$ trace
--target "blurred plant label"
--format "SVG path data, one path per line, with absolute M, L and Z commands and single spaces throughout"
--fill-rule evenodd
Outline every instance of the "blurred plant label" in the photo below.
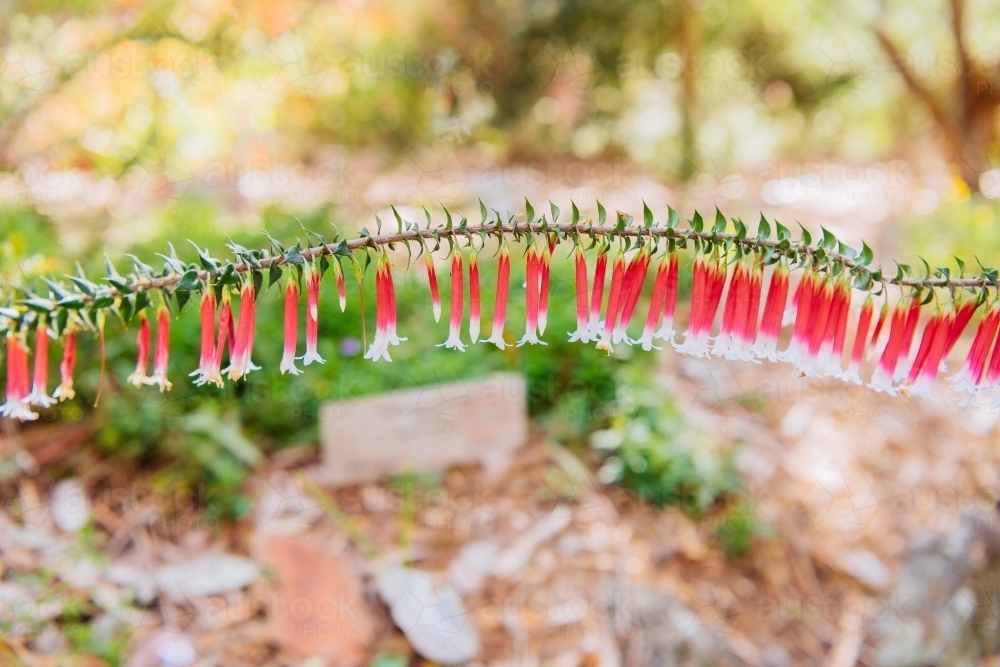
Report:
M 491 469 L 501 467 L 527 439 L 526 386 L 524 378 L 518 374 L 498 373 L 482 379 L 427 385 L 356 400 L 326 404 L 319 413 L 325 483 L 336 486 L 373 481 L 390 475 L 440 469 L 463 463 L 478 462 Z

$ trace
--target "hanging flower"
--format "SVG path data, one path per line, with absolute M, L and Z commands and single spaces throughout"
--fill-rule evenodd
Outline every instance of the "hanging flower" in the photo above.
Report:
M 622 295 L 625 279 L 624 251 L 619 250 L 612 265 L 612 276 L 601 336 L 596 348 L 604 350 L 610 354 L 612 352 L 613 332 L 622 304 Z
M 744 323 L 749 306 L 751 283 L 749 273 L 743 261 L 738 261 L 734 266 L 729 283 L 729 291 L 723 311 L 720 334 L 716 339 L 711 354 L 733 360 L 750 360 L 745 356 L 740 344 Z
M 387 258 L 382 252 L 376 261 L 376 272 L 375 276 L 376 288 L 376 333 L 372 343 L 364 358 L 376 361 L 382 359 L 391 362 L 391 358 L 388 352 L 389 342 L 389 323 L 391 319 L 390 310 L 392 301 L 391 288 L 392 280 Z
M 451 294 L 449 335 L 447 340 L 438 346 L 465 351 L 465 346 L 460 339 L 463 309 L 464 287 L 463 258 L 460 250 L 455 249 L 452 253 L 451 282 Z
M 950 381 L 957 390 L 970 393 L 976 393 L 983 379 L 984 371 L 1000 325 L 1000 301 L 996 301 L 990 308 L 979 324 L 967 357 L 962 369 L 952 377 Z
M 201 331 L 200 336 L 200 355 L 198 368 L 189 373 L 189 377 L 195 377 L 194 384 L 199 385 L 204 384 L 208 375 L 212 373 L 215 356 L 215 320 L 216 300 L 214 290 L 209 287 L 203 291 L 199 310 Z
M 613 343 L 625 342 L 629 344 L 634 343 L 627 336 L 627 329 L 638 303 L 648 270 L 650 262 L 650 253 L 648 249 L 641 249 L 632 259 L 626 272 L 623 288 L 622 305 L 613 333 L 612 339 Z
M 302 373 L 295 364 L 295 358 L 298 330 L 298 312 L 299 290 L 296 280 L 289 279 L 286 286 L 284 300 L 284 337 L 283 354 L 280 366 L 281 374 L 289 373 L 296 375 Z
M 480 286 L 480 273 L 478 263 L 478 254 L 474 249 L 470 252 L 469 271 L 469 284 L 470 318 L 469 329 L 471 344 L 478 343 L 480 332 L 481 305 Z
M 760 325 L 751 349 L 753 355 L 760 359 L 767 359 L 771 361 L 778 361 L 777 345 L 781 329 L 783 316 L 785 311 L 789 288 L 789 271 L 787 265 L 782 262 L 775 265 L 769 284 L 768 292 Z
M 150 329 L 147 315 L 144 309 L 138 314 L 139 320 L 137 335 L 137 359 L 135 371 L 126 380 L 138 388 L 148 383 L 149 378 L 146 374 L 146 370 L 148 365 L 150 342 Z
M 37 419 L 39 415 L 32 410 L 28 399 L 29 389 L 29 370 L 26 346 L 23 340 L 16 334 L 8 331 L 6 344 L 7 352 L 7 391 L 5 403 L 0 406 L 0 415 L 23 421 L 29 421 Z
M 255 334 L 255 290 L 251 280 L 246 282 L 241 291 L 239 320 L 236 329 L 235 340 L 230 353 L 230 362 L 228 367 L 221 372 L 227 374 L 230 380 L 235 381 L 245 378 L 251 371 L 259 369 L 251 360 L 252 351 Z
M 508 345 L 503 337 L 507 307 L 510 273 L 510 260 L 509 249 L 506 243 L 503 243 L 500 250 L 498 264 L 498 271 L 496 295 L 494 307 L 494 316 L 492 326 L 491 335 L 485 342 L 495 344 L 501 351 Z
M 894 378 L 902 349 L 904 340 L 904 331 L 906 327 L 908 306 L 907 299 L 903 299 L 898 302 L 893 310 L 890 326 L 889 339 L 876 368 L 869 386 L 877 391 L 882 391 L 894 395 L 898 392 L 894 385 Z
M 679 276 L 679 266 L 678 255 L 676 249 L 671 249 L 668 254 L 669 265 L 667 269 L 663 307 L 663 316 L 660 327 L 653 337 L 673 343 L 675 337 L 674 324 Z
M 822 292 L 822 281 L 814 272 L 808 271 L 802 278 L 794 296 L 794 317 L 791 341 L 786 349 L 778 354 L 778 360 L 798 364 L 800 358 L 807 353 L 810 340 L 810 330 L 812 313 L 814 305 L 818 307 Z
M 930 397 L 933 384 L 938 374 L 950 337 L 956 316 L 954 312 L 937 312 L 928 321 L 925 326 L 918 349 L 916 357 L 907 377 L 910 394 Z
M 821 280 L 815 284 L 809 314 L 809 320 L 805 327 L 805 343 L 796 360 L 796 367 L 808 376 L 816 376 L 820 374 L 818 370 L 819 352 L 826 334 L 828 322 L 832 319 L 831 315 L 834 301 L 834 290 L 832 280 Z
M 545 345 L 545 343 L 539 340 L 537 327 L 539 303 L 538 303 L 540 279 L 539 270 L 539 254 L 533 244 L 528 247 L 526 265 L 526 332 L 517 345 L 521 346 L 527 343 Z
M 657 325 L 661 319 L 661 313 L 667 290 L 667 286 L 670 270 L 670 254 L 665 254 L 658 265 L 654 280 L 654 285 L 647 316 L 642 334 L 638 342 L 646 352 L 655 349 L 661 349 L 653 344 Z
M 678 352 L 698 357 L 707 357 L 709 353 L 710 334 L 725 284 L 726 270 L 724 263 L 720 261 L 715 250 L 707 256 L 700 250 L 693 263 L 691 309 L 689 324 L 684 343 L 675 346 Z
M 590 332 L 588 324 L 588 295 L 586 255 L 582 245 L 577 244 L 575 250 L 575 279 L 576 301 L 576 316 L 577 328 L 575 332 L 570 333 L 569 342 L 579 341 L 585 343 L 590 342 Z
M 842 363 L 846 338 L 848 318 L 851 304 L 851 286 L 846 280 L 840 280 L 837 286 L 835 295 L 836 319 L 830 321 L 833 327 L 832 340 L 832 346 L 830 342 L 831 336 L 827 335 L 821 350 L 821 367 L 825 375 L 833 377 L 843 377 Z
M 170 390 L 172 385 L 167 378 L 170 338 L 170 317 L 168 309 L 164 306 L 160 306 L 157 312 L 157 322 L 156 341 L 154 355 L 154 373 L 146 380 L 146 384 L 158 386 L 161 392 Z
M 303 358 L 303 365 L 307 366 L 313 363 L 325 363 L 324 359 L 318 354 L 318 326 L 320 283 L 320 272 L 311 264 L 307 264 L 305 270 L 305 278 L 307 293 L 306 326 L 306 352 Z M 296 288 L 296 305 L 299 292 Z
M 48 395 L 48 350 L 49 342 L 47 325 L 44 317 L 40 317 L 35 332 L 35 351 L 33 380 L 31 390 L 26 399 L 29 404 L 43 408 L 48 408 L 57 401 Z
M 344 312 L 346 308 L 346 290 L 344 274 L 341 266 L 339 260 L 334 260 L 333 265 L 341 313 Z
M 551 256 L 556 246 L 556 242 L 554 238 L 550 238 L 548 244 L 544 246 L 541 254 L 539 264 L 539 289 L 538 312 L 538 332 L 539 336 L 543 335 L 546 330 L 549 295 L 550 273 Z
M 386 331 L 387 340 L 389 345 L 397 346 L 408 339 L 397 336 L 397 305 L 394 284 L 391 271 L 392 267 L 392 261 L 386 254 L 384 257 L 386 267 L 385 274 L 385 287 L 387 298 Z
M 439 289 L 433 257 L 425 247 L 424 256 L 426 273 L 432 300 L 432 309 L 435 322 L 439 322 L 441 313 L 441 302 Z
M 864 362 L 868 339 L 868 334 L 873 316 L 873 300 L 869 294 L 862 307 L 859 317 L 857 331 L 854 339 L 849 366 L 847 371 L 843 378 L 856 384 L 863 384 L 859 374 L 861 365 Z
M 73 376 L 76 358 L 76 335 L 74 331 L 70 330 L 65 333 L 63 356 L 59 366 L 60 372 L 60 384 L 53 393 L 53 397 L 59 401 L 70 400 L 75 397 L 74 382 Z
M 599 340 L 601 332 L 601 326 L 600 317 L 604 286 L 605 282 L 608 257 L 608 249 L 605 247 L 599 251 L 595 267 L 593 290 L 591 296 L 590 316 L 588 325 L 591 340 Z

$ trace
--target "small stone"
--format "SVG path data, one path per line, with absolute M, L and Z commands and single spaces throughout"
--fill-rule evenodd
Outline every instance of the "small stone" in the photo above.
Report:
M 339 665 L 360 665 L 367 659 L 370 646 L 374 639 L 374 618 L 365 601 L 361 583 L 347 560 L 320 549 L 298 536 L 273 534 L 267 536 L 260 548 L 260 559 L 274 572 L 275 582 L 269 593 L 268 626 L 272 640 L 278 645 L 303 656 L 310 656 L 332 661 Z
M 253 562 L 245 558 L 229 554 L 209 552 L 184 563 L 159 568 L 154 574 L 153 579 L 172 601 L 181 602 L 188 598 L 197 598 L 221 594 L 241 589 L 256 581 L 259 575 L 259 569 Z
M 389 568 L 379 573 L 379 594 L 389 607 L 394 622 L 405 635 L 417 653 L 428 660 L 441 664 L 450 665 L 469 661 L 477 655 L 480 646 L 478 632 L 457 592 L 449 585 L 435 585 L 427 574 L 414 569 L 400 568 Z
M 68 479 L 58 483 L 53 490 L 51 498 L 51 515 L 54 523 L 62 532 L 75 533 L 82 529 L 88 522 L 90 518 L 90 508 L 85 491 L 79 481 L 75 479 Z

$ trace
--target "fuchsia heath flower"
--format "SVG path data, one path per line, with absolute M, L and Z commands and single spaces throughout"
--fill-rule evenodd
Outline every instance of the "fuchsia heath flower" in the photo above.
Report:
M 313 363 L 325 363 L 324 359 L 318 354 L 318 323 L 320 288 L 320 272 L 311 264 L 306 264 L 305 278 L 307 293 L 306 326 L 306 352 L 303 358 L 303 364 L 307 366 Z M 298 297 L 298 291 L 296 287 L 296 305 Z
M 440 321 L 441 309 L 441 301 L 434 260 L 429 251 L 425 247 L 424 254 L 426 273 L 432 300 L 432 310 L 435 322 Z
M 146 373 L 148 365 L 150 342 L 150 329 L 147 315 L 144 309 L 138 314 L 139 322 L 137 334 L 137 355 L 136 367 L 134 371 L 127 379 L 127 381 L 137 387 L 147 384 L 149 378 Z
M 575 249 L 575 280 L 576 302 L 576 320 L 577 326 L 576 331 L 570 334 L 570 342 L 580 341 L 586 343 L 590 342 L 590 332 L 588 322 L 588 296 L 586 255 L 582 245 L 578 244 Z
M 474 344 L 478 342 L 480 333 L 481 315 L 480 273 L 478 262 L 478 253 L 473 249 L 470 254 L 469 267 L 469 291 L 470 313 L 469 330 L 471 343 Z
M 28 399 L 30 378 L 29 373 L 27 350 L 24 342 L 19 335 L 8 331 L 6 342 L 7 360 L 7 372 L 6 399 L 4 404 L 0 405 L 0 415 L 23 421 L 28 421 L 37 419 L 39 415 L 31 409 Z
M 758 332 L 751 349 L 752 353 L 759 359 L 778 360 L 777 346 L 780 333 L 789 290 L 789 271 L 787 265 L 782 262 L 775 265 L 771 278 Z
M 215 320 L 216 300 L 214 290 L 209 287 L 203 290 L 200 306 L 200 352 L 198 368 L 189 373 L 189 377 L 195 377 L 194 384 L 199 385 L 204 384 L 212 371 L 215 354 Z
M 296 376 L 302 372 L 295 364 L 295 359 L 298 331 L 298 311 L 299 291 L 297 282 L 293 279 L 289 279 L 286 286 L 284 300 L 284 314 L 283 331 L 284 335 L 283 354 L 280 366 L 281 374 L 290 373 Z
M 461 340 L 461 332 L 464 292 L 464 277 L 462 251 L 455 249 L 452 254 L 451 281 L 451 295 L 449 333 L 448 339 L 438 346 L 465 351 L 465 346 Z
M 620 311 L 622 300 L 622 295 L 625 279 L 625 271 L 624 254 L 620 249 L 615 257 L 612 267 L 612 278 L 602 331 L 596 348 L 604 350 L 610 354 L 612 352 L 613 332 Z
M 526 265 L 526 332 L 517 345 L 521 346 L 528 343 L 547 345 L 538 339 L 538 320 L 540 285 L 540 257 L 534 243 L 528 247 Z
M 230 355 L 229 366 L 222 371 L 227 374 L 230 380 L 235 381 L 245 378 L 249 372 L 260 369 L 251 360 L 252 351 L 255 334 L 255 290 L 253 284 L 248 281 L 241 289 L 239 320 L 236 327 L 235 340 Z M 216 349 L 217 356 L 222 353 Z
M 856 384 L 862 384 L 859 372 L 862 364 L 864 362 L 868 339 L 868 334 L 873 316 L 873 302 L 870 294 L 866 299 L 862 307 L 854 340 L 848 369 L 843 378 Z
M 156 341 L 154 353 L 154 370 L 153 375 L 146 379 L 146 384 L 158 386 L 161 392 L 171 390 L 172 384 L 167 378 L 167 374 L 169 358 L 170 334 L 170 315 L 168 309 L 164 306 L 159 306 L 157 313 L 157 322 Z
M 73 376 L 75 367 L 76 355 L 76 335 L 74 331 L 70 330 L 65 333 L 63 355 L 60 365 L 60 384 L 53 393 L 53 397 L 59 401 L 70 400 L 75 397 L 74 382 Z
M 600 317 L 606 273 L 608 254 L 607 248 L 602 248 L 599 252 L 595 267 L 593 287 L 590 306 L 590 315 L 588 325 L 591 340 L 599 340 L 601 332 Z
M 498 264 L 498 272 L 496 294 L 494 308 L 494 315 L 490 337 L 485 342 L 493 344 L 502 350 L 508 346 L 503 336 L 509 291 L 510 269 L 510 257 L 508 245 L 504 242 L 500 249 Z
M 387 361 L 392 361 L 388 351 L 389 345 L 396 345 L 407 339 L 398 337 L 396 333 L 396 304 L 394 288 L 391 270 L 391 263 L 387 255 L 383 252 L 379 256 L 376 262 L 376 335 L 364 358 L 376 361 L 383 358 Z
M 670 271 L 671 254 L 665 254 L 659 263 L 654 279 L 654 286 L 642 335 L 638 341 L 644 350 L 660 349 L 653 344 L 657 326 L 662 318 L 663 304 L 666 296 Z
M 46 408 L 54 404 L 56 400 L 48 395 L 48 362 L 49 356 L 48 349 L 49 345 L 48 328 L 44 317 L 41 317 L 36 327 L 35 334 L 35 353 L 33 379 L 31 390 L 25 400 L 31 405 Z

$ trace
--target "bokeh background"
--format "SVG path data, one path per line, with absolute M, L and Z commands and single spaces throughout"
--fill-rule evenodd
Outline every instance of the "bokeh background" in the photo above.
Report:
M 612 356 L 564 341 L 575 316 L 570 265 L 558 252 L 546 347 L 441 351 L 448 324 L 433 322 L 425 279 L 397 256 L 401 333 L 410 337 L 389 365 L 364 362 L 358 285 L 348 271 L 349 304 L 342 315 L 325 281 L 319 349 L 328 362 L 297 377 L 279 376 L 281 324 L 277 288 L 262 297 L 255 357 L 264 368 L 239 388 L 196 389 L 181 379 L 197 362 L 197 319 L 191 307 L 174 323 L 173 393 L 122 388 L 134 362 L 134 334 L 115 323 L 108 330 L 108 373 L 99 407 L 93 407 L 100 375 L 95 340 L 81 340 L 78 399 L 46 411 L 36 427 L 3 424 L 0 509 L 10 536 L 0 542 L 0 657 L 29 664 L 136 665 L 159 632 L 184 633 L 200 664 L 341 664 L 338 659 L 294 651 L 272 635 L 265 582 L 213 617 L 201 600 L 138 595 L 135 582 L 107 575 L 107 567 L 131 558 L 151 567 L 204 552 L 247 553 L 259 527 L 253 509 L 272 493 L 320 508 L 293 472 L 315 463 L 324 403 L 512 370 L 526 375 L 531 441 L 504 484 L 473 467 L 390 480 L 377 487 L 404 500 L 387 506 L 358 502 L 308 528 L 349 557 L 364 561 L 347 525 L 368 527 L 378 548 L 439 572 L 481 534 L 517 535 L 555 506 L 582 508 L 558 544 L 543 547 L 522 573 L 466 595 L 469 621 L 482 635 L 481 663 L 518 665 L 723 664 L 984 664 L 997 642 L 992 553 L 967 536 L 997 529 L 992 507 L 999 478 L 996 414 L 949 400 L 886 399 L 865 390 L 801 378 L 786 368 L 737 366 L 623 349 Z M 853 246 L 867 240 L 881 261 L 1000 262 L 999 197 L 1000 16 L 988 1 L 818 2 L 480 0 L 285 2 L 211 0 L 130 2 L 7 2 L 0 14 L 0 293 L 83 267 L 100 275 L 105 253 L 127 269 L 127 253 L 152 263 L 170 244 L 193 257 L 188 240 L 222 257 L 227 238 L 249 247 L 265 246 L 262 228 L 279 239 L 303 237 L 302 227 L 351 237 L 398 211 L 411 222 L 444 218 L 442 206 L 478 216 L 478 199 L 502 213 L 553 202 L 594 216 L 596 203 L 639 216 L 644 201 L 663 219 L 668 203 L 686 216 L 714 209 L 754 222 L 759 215 L 832 231 Z M 67 479 L 80 484 L 94 512 L 84 533 L 68 538 L 32 511 L 50 512 L 53 489 Z M 425 664 L 387 620 L 357 660 L 365 665 Z M 653 601 L 626 596 L 621 614 L 607 613 L 600 581 L 617 577 L 659 592 Z M 938 534 L 968 546 L 929 569 L 944 581 L 937 588 L 916 575 Z M 473 504 L 427 502 L 428 493 L 451 499 L 477 488 Z M 510 329 L 522 322 L 516 274 Z M 493 285 L 495 265 L 483 260 L 484 285 Z M 551 613 L 581 601 L 580 617 Z M 363 490 L 338 491 L 341 505 Z M 360 287 L 372 299 L 371 271 Z M 45 558 L 59 544 L 59 567 Z

